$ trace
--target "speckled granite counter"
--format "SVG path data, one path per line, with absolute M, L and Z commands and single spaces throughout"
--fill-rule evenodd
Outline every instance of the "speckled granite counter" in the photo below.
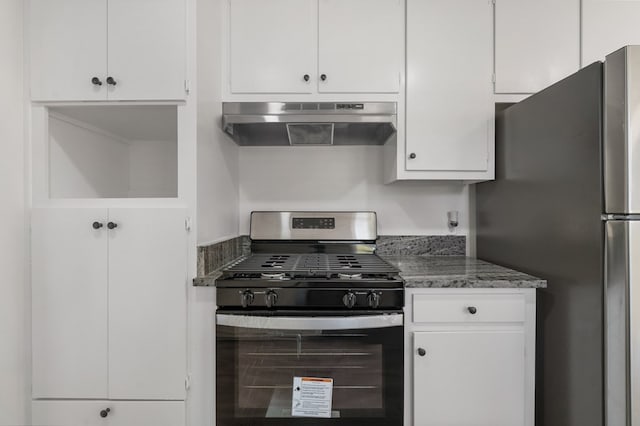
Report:
M 546 288 L 546 281 L 529 275 L 477 259 L 460 256 L 404 256 L 380 256 L 385 260 L 398 268 L 407 288 Z
M 380 236 L 377 242 L 377 254 L 401 270 L 399 275 L 406 281 L 406 287 L 440 288 L 546 288 L 546 281 L 532 276 L 476 259 L 463 256 L 466 250 L 466 240 L 464 236 Z M 215 286 L 216 281 L 222 274 L 219 270 L 230 266 L 250 255 L 250 240 L 246 235 L 199 248 L 198 277 L 193 280 L 194 286 Z

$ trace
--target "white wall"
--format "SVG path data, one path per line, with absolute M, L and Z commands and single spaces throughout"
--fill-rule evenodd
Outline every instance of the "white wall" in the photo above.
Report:
M 24 178 L 23 91 L 22 12 L 23 2 L 19 0 L 1 0 L 0 5 L 0 198 L 0 220 L 3 225 L 0 230 L 0 425 L 7 426 L 26 425 L 28 418 L 28 361 L 29 311 L 26 306 L 28 294 L 25 282 L 25 215 Z
M 129 197 L 176 197 L 178 192 L 177 147 L 176 141 L 160 141 L 139 140 L 130 142 L 129 151 Z
M 249 213 L 253 210 L 372 210 L 378 212 L 378 234 L 383 235 L 451 235 L 447 225 L 447 211 L 458 210 L 460 224 L 455 233 L 468 235 L 469 223 L 469 198 L 468 187 L 456 182 L 438 182 L 410 181 L 383 185 L 383 148 L 375 146 L 338 146 L 334 147 L 242 147 L 240 157 L 240 232 L 246 235 L 249 231 Z
M 221 0 L 198 0 L 198 73 L 197 77 L 198 91 L 198 197 L 198 244 L 202 245 L 238 235 L 238 184 L 239 180 L 238 157 L 238 147 L 221 131 L 222 67 L 221 30 L 220 25 L 212 25 L 212 22 L 219 22 L 222 9 Z
M 197 98 L 197 241 L 201 245 L 238 235 L 238 170 L 238 147 L 224 136 L 220 129 L 221 113 L 222 66 L 221 61 L 221 27 L 212 23 L 219 22 L 224 0 L 192 0 L 196 4 L 197 28 L 197 87 L 195 91 Z M 188 417 L 191 425 L 215 425 L 214 405 L 215 397 L 215 328 L 214 324 L 215 300 L 215 288 L 191 287 L 189 311 L 189 342 L 191 385 L 188 402 Z

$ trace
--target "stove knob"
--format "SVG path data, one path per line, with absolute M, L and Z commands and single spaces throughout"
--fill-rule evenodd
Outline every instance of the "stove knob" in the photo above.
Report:
M 355 306 L 356 302 L 356 296 L 353 292 L 349 291 L 343 296 L 343 304 L 348 308 L 352 308 Z
M 245 291 L 241 293 L 241 303 L 243 308 L 246 308 L 253 303 L 254 299 L 254 295 L 252 291 L 250 290 L 245 290 Z
M 380 295 L 374 292 L 374 291 L 370 291 L 367 296 L 368 304 L 370 308 L 375 309 L 379 307 L 380 301 Z
M 276 292 L 272 290 L 269 290 L 265 295 L 265 303 L 268 308 L 271 308 L 276 305 L 277 300 L 278 296 Z

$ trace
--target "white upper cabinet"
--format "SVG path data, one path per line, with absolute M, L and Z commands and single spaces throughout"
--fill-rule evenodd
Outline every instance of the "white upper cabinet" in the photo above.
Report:
M 409 171 L 429 171 L 438 173 L 418 178 L 447 179 L 480 179 L 493 177 L 489 163 L 493 141 L 494 104 L 492 79 L 493 67 L 493 9 L 491 3 L 485 0 L 407 0 L 407 83 L 405 168 Z
M 495 13 L 495 72 L 496 76 L 495 93 L 535 93 L 578 70 L 580 66 L 580 0 L 496 0 Z
M 107 0 L 30 0 L 30 43 L 31 95 L 33 100 L 103 100 L 106 95 L 105 82 L 107 66 L 107 53 L 105 49 L 107 41 Z M 102 86 L 91 83 L 94 77 L 103 83 Z
M 403 64 L 404 8 L 402 0 L 229 0 L 229 22 L 228 20 L 230 90 L 231 94 L 304 94 L 327 93 L 399 93 Z
M 317 42 L 317 0 L 231 0 L 230 5 L 230 57 L 231 89 L 232 93 L 311 93 L 317 79 L 315 46 Z
M 116 80 L 117 85 L 108 85 L 109 100 L 146 99 L 182 99 L 185 95 L 185 66 L 186 62 L 185 51 L 186 47 L 185 10 L 184 0 L 108 0 L 108 75 Z
M 319 0 L 319 54 L 319 73 L 318 92 L 343 93 L 356 92 L 395 93 L 399 92 L 403 56 L 402 46 L 404 11 L 402 0 Z
M 582 65 L 586 66 L 596 61 L 603 61 L 605 56 L 627 45 L 640 44 L 640 0 L 582 0 Z
M 31 98 L 37 101 L 135 100 L 176 100 L 185 98 L 184 90 L 186 54 L 185 0 L 32 0 L 30 4 L 30 24 Z

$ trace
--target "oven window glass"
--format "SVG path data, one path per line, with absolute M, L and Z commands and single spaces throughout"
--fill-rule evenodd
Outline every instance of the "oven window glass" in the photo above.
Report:
M 372 328 L 343 330 L 310 330 L 272 329 L 217 326 L 217 387 L 218 425 L 223 426 L 227 425 L 298 424 L 305 419 L 292 415 L 292 397 L 294 377 L 333 378 L 331 419 L 308 419 L 316 424 L 353 424 L 354 419 L 367 419 L 369 424 L 402 425 L 403 387 L 403 327 Z

